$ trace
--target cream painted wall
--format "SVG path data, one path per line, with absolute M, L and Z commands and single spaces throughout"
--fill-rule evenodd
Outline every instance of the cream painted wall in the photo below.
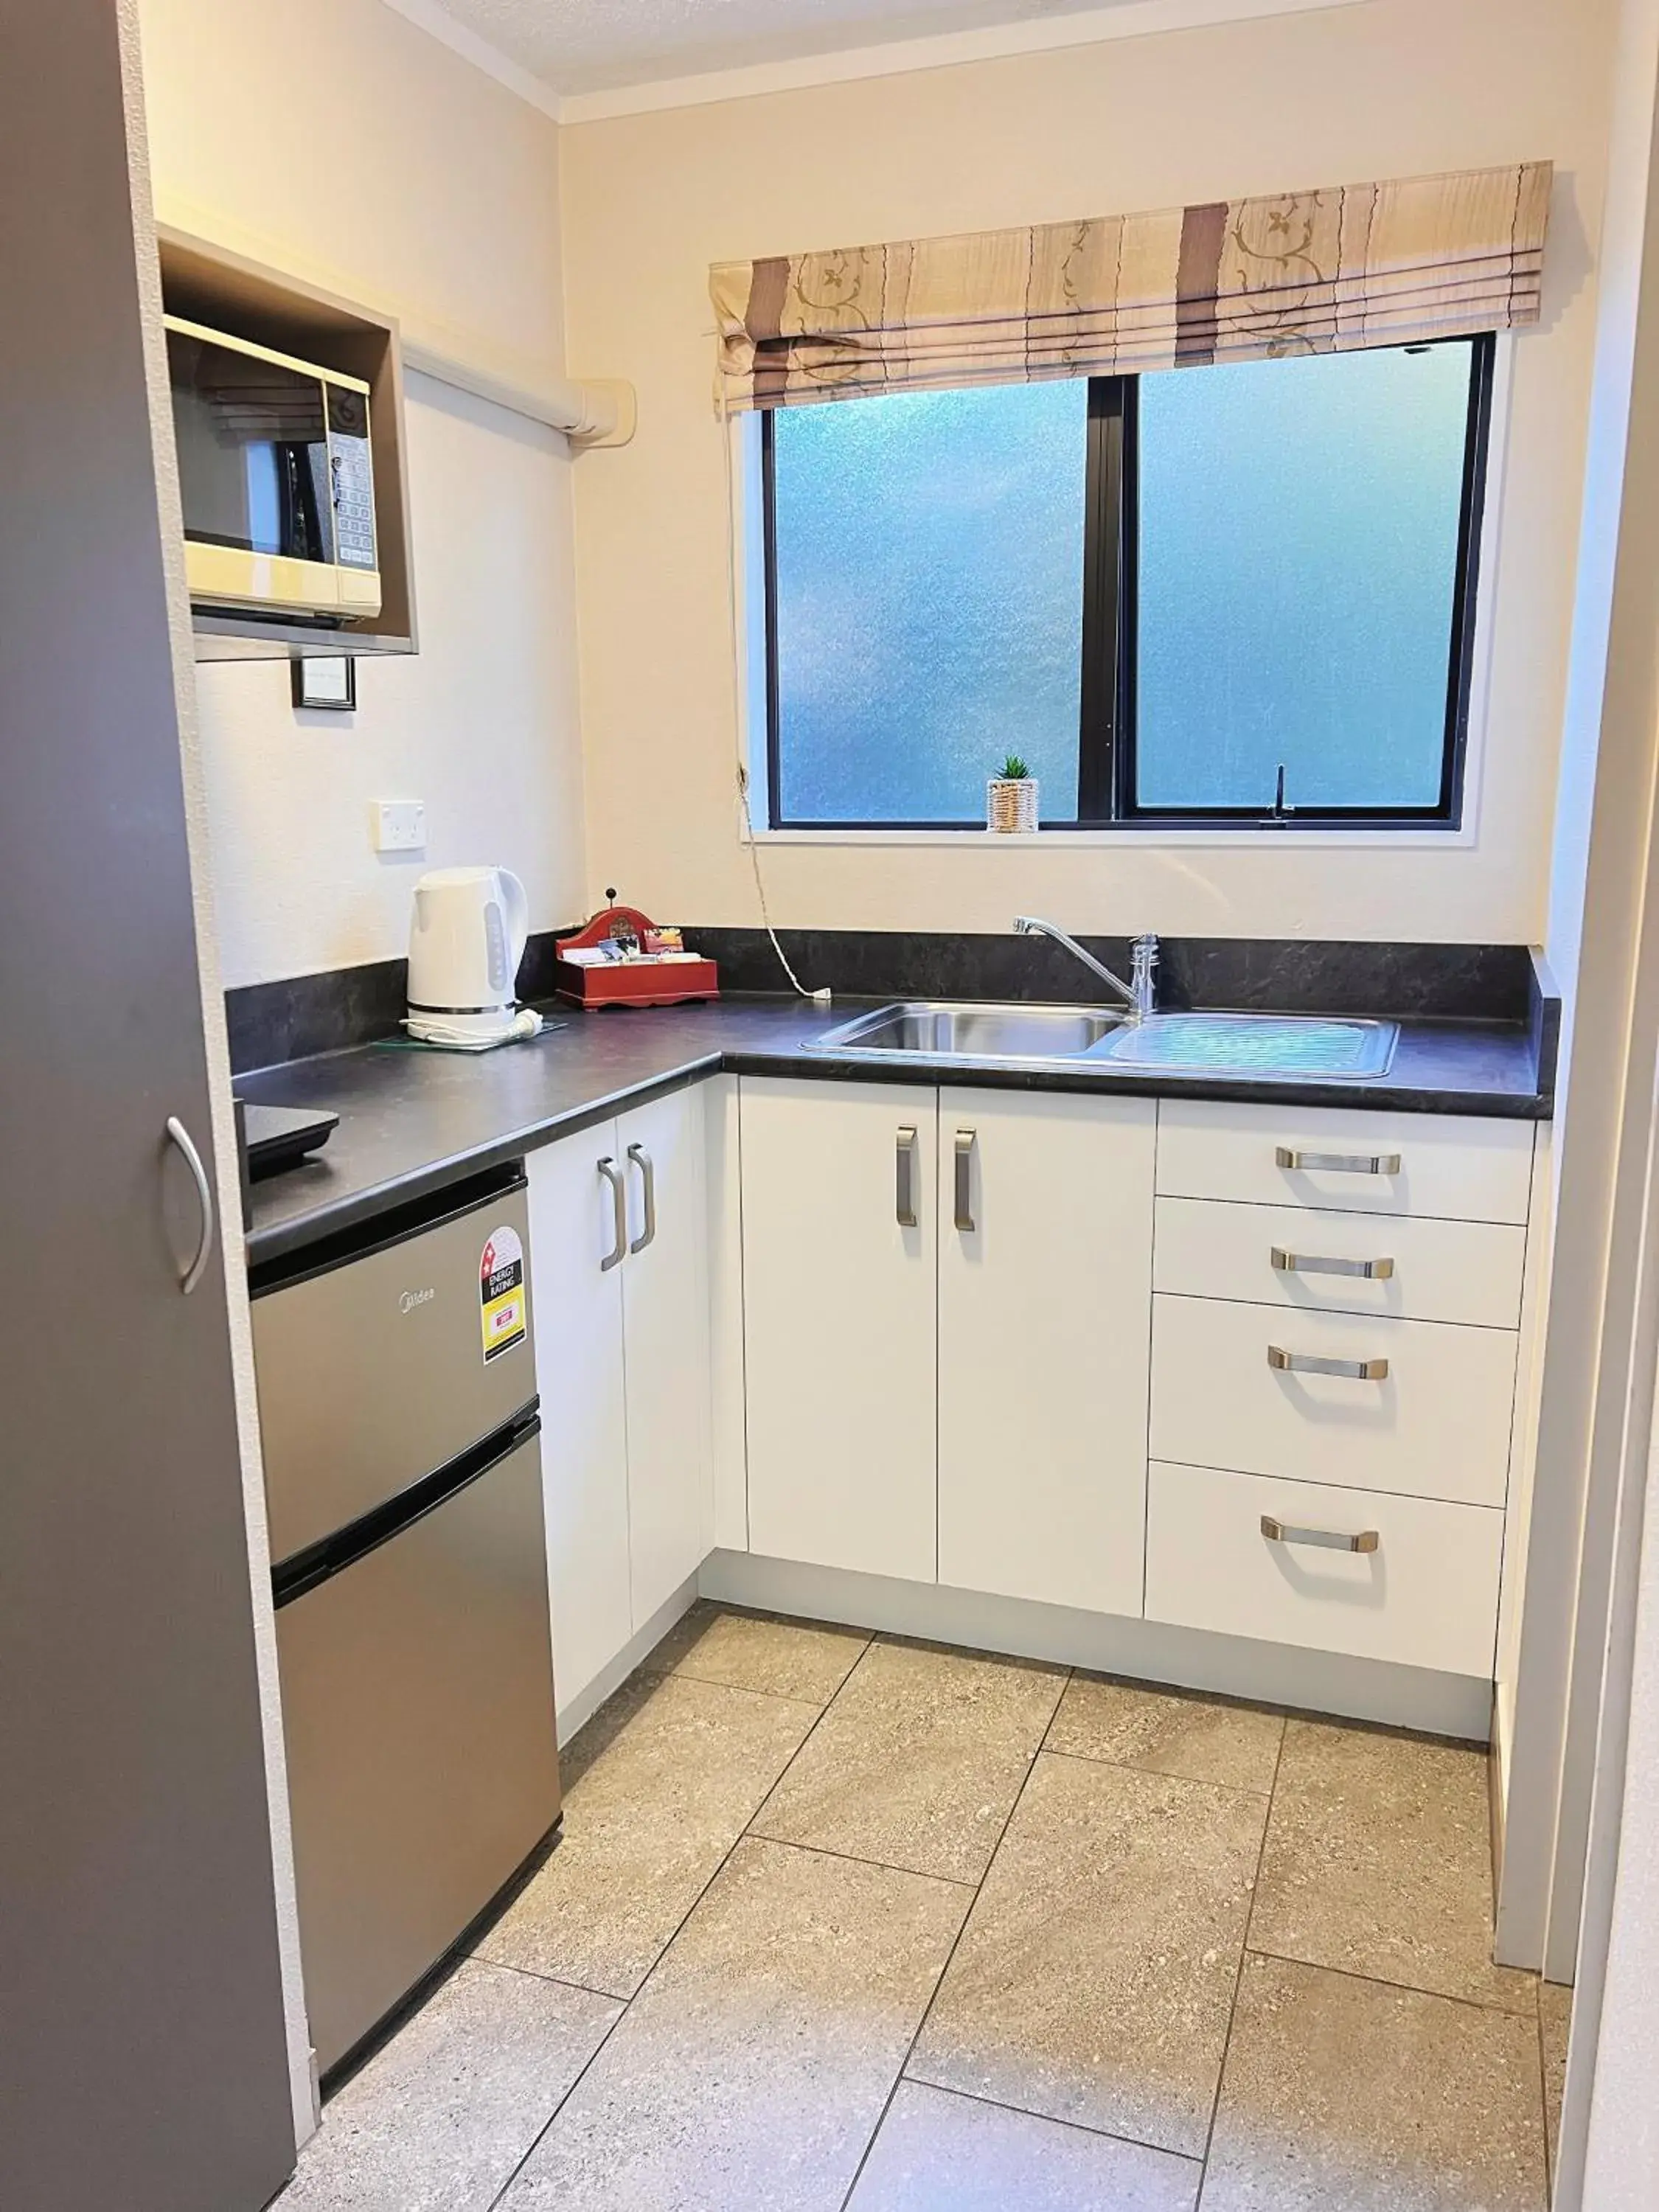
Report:
M 567 127 L 561 137 L 568 337 L 573 369 L 631 377 L 639 389 L 640 431 L 632 447 L 584 462 L 576 501 L 590 894 L 608 879 L 667 918 L 730 925 L 758 921 L 755 884 L 738 831 L 726 545 L 726 448 L 711 406 L 713 338 L 705 271 L 714 259 L 1201 200 L 1282 187 L 1548 156 L 1559 165 L 1542 327 L 1516 339 L 1497 544 L 1491 545 L 1492 671 L 1485 759 L 1472 842 L 1336 847 L 1283 836 L 1224 846 L 1125 842 L 1018 847 L 766 843 L 761 854 L 775 919 L 796 925 L 1000 929 L 1027 906 L 1095 931 L 1530 940 L 1543 932 L 1594 319 L 1590 245 L 1599 231 L 1611 34 L 1609 0 L 1373 0 L 1366 5 Z
M 575 695 L 568 459 L 559 434 L 441 385 L 410 376 L 407 419 L 421 648 L 416 657 L 358 660 L 356 714 L 294 712 L 286 663 L 201 665 L 197 676 L 222 963 L 231 985 L 398 956 L 406 950 L 412 884 L 424 868 L 482 861 L 507 864 L 526 883 L 533 928 L 570 923 L 581 904 L 581 768 Z M 371 801 L 406 797 L 425 801 L 428 838 L 424 854 L 375 854 L 368 843 Z
M 377 289 L 441 322 L 477 331 L 502 349 L 561 362 L 560 210 L 556 182 L 556 129 L 550 120 L 377 0 L 140 0 L 148 111 L 158 201 L 179 196 L 345 272 L 358 269 Z
M 198 671 L 203 773 L 222 968 L 228 986 L 395 956 L 406 949 L 410 887 L 422 866 L 499 860 L 524 877 L 536 928 L 570 921 L 581 906 L 582 781 L 576 691 L 570 458 L 562 438 L 506 410 L 411 375 L 407 416 L 420 653 L 408 659 L 359 660 L 356 715 L 295 714 L 285 663 L 204 665 Z M 151 150 L 159 199 L 216 215 L 280 264 L 284 248 L 434 323 L 475 335 L 493 357 L 562 367 L 556 126 L 376 0 L 141 0 Z M 369 803 L 378 798 L 423 799 L 428 813 L 425 856 L 378 856 L 370 847 Z M 300 130 L 279 92 L 297 57 L 307 70 Z

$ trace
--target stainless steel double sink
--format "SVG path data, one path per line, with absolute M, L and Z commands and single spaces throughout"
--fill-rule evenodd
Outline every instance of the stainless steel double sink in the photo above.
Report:
M 1399 1036 L 1396 1023 L 1375 1019 L 1224 1012 L 1169 1012 L 1137 1018 L 1127 1009 L 1011 1003 L 904 1001 L 867 1012 L 804 1044 L 803 1050 L 901 1065 L 934 1062 L 1181 1075 L 1184 1077 L 1360 1082 L 1376 1079 L 1387 1073 Z

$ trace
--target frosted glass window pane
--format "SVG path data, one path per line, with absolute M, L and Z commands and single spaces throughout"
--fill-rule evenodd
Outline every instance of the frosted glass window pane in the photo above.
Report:
M 1467 343 L 1411 353 L 1390 349 L 1180 370 L 1140 379 L 1137 799 L 1144 808 L 1272 808 L 1279 763 L 1286 765 L 1286 803 L 1294 807 L 1434 807 L 1440 795 L 1471 360 Z
M 774 418 L 780 821 L 984 822 L 985 780 L 1013 750 L 1040 779 L 1044 817 L 1074 819 L 1077 805 L 1087 389 L 1081 380 L 959 392 L 896 395 L 780 410 Z

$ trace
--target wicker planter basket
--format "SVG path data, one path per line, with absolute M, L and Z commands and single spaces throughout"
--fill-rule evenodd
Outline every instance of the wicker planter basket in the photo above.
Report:
M 1010 835 L 1035 833 L 1038 827 L 1038 781 L 1035 777 L 1013 780 L 993 777 L 987 781 L 987 830 L 993 834 Z

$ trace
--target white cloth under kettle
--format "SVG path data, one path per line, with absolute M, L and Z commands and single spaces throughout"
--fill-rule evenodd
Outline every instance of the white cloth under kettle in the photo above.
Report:
M 426 1042 L 478 1048 L 535 1032 L 540 1023 L 518 1006 L 514 988 L 528 933 L 528 901 L 523 883 L 512 871 L 498 866 L 471 866 L 429 871 L 415 884 L 408 971 L 409 1032 Z

